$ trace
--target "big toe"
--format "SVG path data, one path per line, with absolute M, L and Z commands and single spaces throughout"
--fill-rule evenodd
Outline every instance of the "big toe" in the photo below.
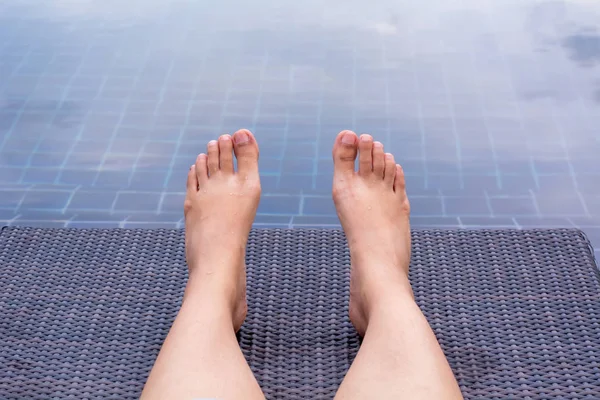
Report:
M 334 168 L 335 173 L 346 173 L 353 172 L 355 167 L 355 162 L 357 155 L 357 149 L 358 137 L 353 131 L 346 130 L 339 133 L 336 139 L 333 150 Z
M 237 160 L 238 172 L 243 174 L 258 173 L 258 165 L 259 151 L 257 142 L 253 134 L 248 129 L 240 129 L 233 136 L 233 140 L 234 152 Z

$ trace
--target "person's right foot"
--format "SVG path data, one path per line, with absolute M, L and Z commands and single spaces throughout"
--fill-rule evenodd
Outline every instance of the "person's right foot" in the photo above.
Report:
M 184 205 L 185 223 L 186 257 L 189 269 L 188 292 L 204 293 L 210 298 L 211 308 L 223 301 L 231 311 L 233 327 L 237 332 L 245 319 L 247 309 L 246 294 L 245 253 L 247 241 L 259 202 L 261 190 L 258 167 L 259 151 L 255 137 L 250 131 L 243 129 L 236 132 L 233 136 L 223 135 L 217 140 L 210 141 L 207 146 L 207 154 L 200 154 L 190 169 L 188 175 L 186 200 Z M 237 171 L 234 170 L 234 153 L 237 160 Z
M 409 217 L 410 207 L 405 188 L 405 180 L 402 168 L 395 163 L 393 155 L 385 153 L 383 145 L 379 142 L 373 142 L 371 135 L 363 135 L 359 138 L 352 131 L 343 131 L 337 136 L 333 150 L 334 167 L 333 198 L 339 217 L 347 238 L 351 256 L 351 274 L 349 311 L 350 319 L 361 336 L 365 334 L 372 308 L 385 301 L 388 295 L 395 295 L 399 293 L 412 293 L 408 279 L 411 243 Z M 359 153 L 359 170 L 355 172 L 355 161 Z

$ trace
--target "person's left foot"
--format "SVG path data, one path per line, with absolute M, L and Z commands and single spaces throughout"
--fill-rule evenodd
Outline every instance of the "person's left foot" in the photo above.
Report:
M 232 315 L 232 322 L 236 332 L 241 326 L 247 313 L 246 292 L 245 252 L 248 236 L 258 207 L 261 190 L 258 168 L 258 160 L 259 152 L 256 140 L 250 131 L 242 129 L 231 136 L 223 135 L 216 141 L 210 141 L 207 146 L 207 154 L 200 154 L 188 173 L 186 198 L 184 206 L 185 220 L 186 255 L 189 271 L 188 291 L 205 292 L 215 304 L 220 300 L 225 302 Z M 235 172 L 233 158 L 234 152 L 237 159 L 238 168 Z

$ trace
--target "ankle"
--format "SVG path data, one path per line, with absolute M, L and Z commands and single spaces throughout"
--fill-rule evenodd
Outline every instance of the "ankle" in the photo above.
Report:
M 207 246 L 186 251 L 186 257 L 190 278 L 194 275 L 202 275 L 204 280 L 220 274 L 230 275 L 231 269 L 244 262 L 245 254 L 245 243 L 236 244 L 236 240 L 228 242 L 227 239 L 219 239 Z
M 406 278 L 397 280 L 398 281 L 391 280 L 384 283 L 379 283 L 376 288 L 372 287 L 364 296 L 365 312 L 368 317 L 377 310 L 392 308 L 399 303 L 414 302 L 414 293 L 407 277 Z
M 190 274 L 184 293 L 183 300 L 195 303 L 202 306 L 223 308 L 231 310 L 235 306 L 236 292 L 235 285 L 225 282 L 222 276 L 201 274 L 195 272 Z
M 404 279 L 409 272 L 410 256 L 411 251 L 410 247 L 405 248 L 399 247 L 402 244 L 392 245 L 383 241 L 366 242 L 358 243 L 356 242 L 349 246 L 351 263 L 357 266 L 363 266 L 370 269 L 370 274 L 376 271 L 382 274 L 393 274 L 400 273 Z M 378 268 L 371 268 L 376 265 Z
M 364 283 L 359 287 L 350 287 L 350 302 L 349 313 L 350 319 L 360 335 L 364 336 L 369 325 L 375 319 L 383 320 L 398 313 L 399 308 L 411 303 L 416 304 L 414 298 L 413 292 L 407 277 L 397 282 L 389 281 L 381 281 L 376 285 L 369 285 Z

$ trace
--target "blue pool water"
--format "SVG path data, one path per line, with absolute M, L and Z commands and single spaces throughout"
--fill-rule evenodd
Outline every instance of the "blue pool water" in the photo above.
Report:
M 372 133 L 405 167 L 413 209 L 413 227 L 580 227 L 600 246 L 600 2 L 584 0 L 445 1 L 284 0 L 220 1 L 13 0 L 0 3 L 0 224 L 84 227 L 181 227 L 186 170 L 208 140 L 245 126 L 254 131 L 260 143 L 263 195 L 256 226 L 317 227 L 338 225 L 330 195 L 332 168 L 330 149 L 336 133 L 343 129 Z

